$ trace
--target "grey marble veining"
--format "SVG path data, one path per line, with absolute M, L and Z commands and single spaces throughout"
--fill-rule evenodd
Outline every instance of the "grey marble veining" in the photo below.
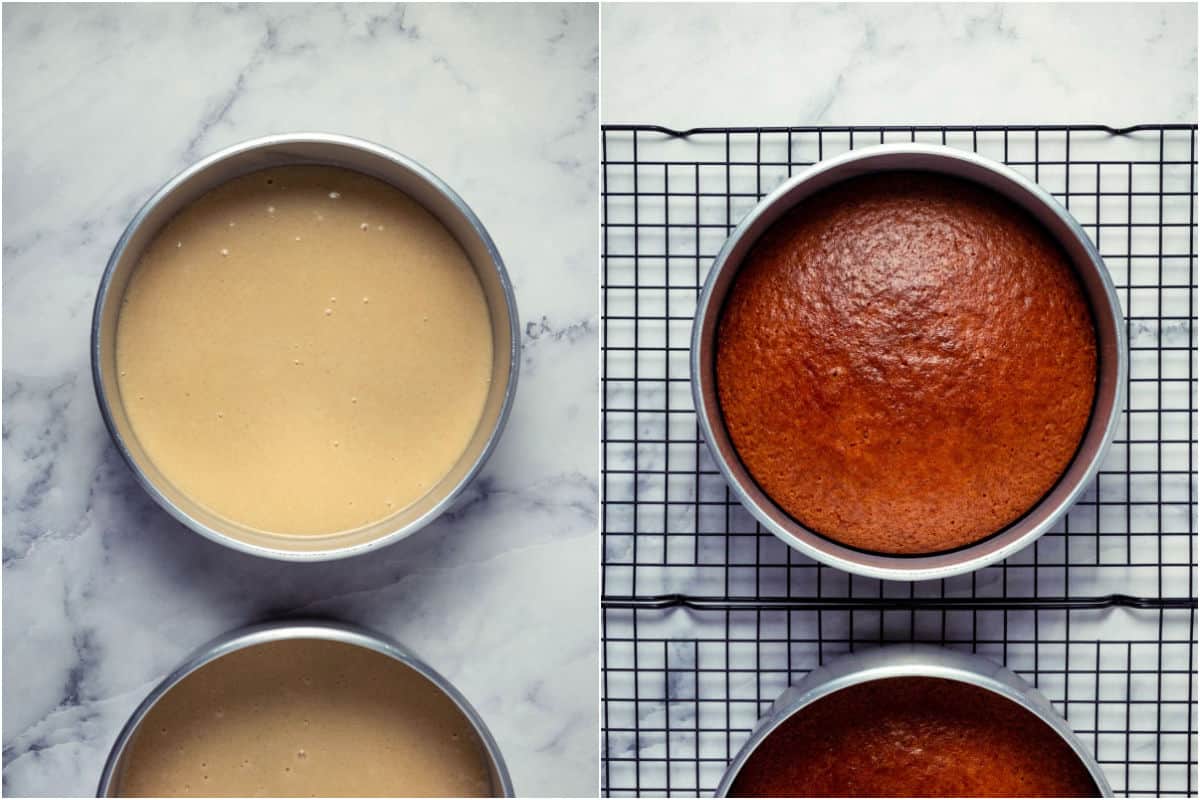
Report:
M 1195 122 L 1197 89 L 1196 12 L 1195 4 L 1117 3 L 942 4 L 923 3 L 673 4 L 608 4 L 602 8 L 604 123 L 655 123 L 679 127 L 733 125 L 1051 123 L 1105 123 L 1116 126 L 1145 122 Z
M 123 721 L 150 688 L 201 642 L 244 623 L 285 614 L 330 615 L 365 625 L 404 642 L 455 683 L 474 704 L 494 732 L 521 794 L 588 795 L 597 786 L 596 346 L 597 9 L 590 5 L 394 6 L 372 5 L 22 6 L 4 8 L 3 478 L 4 793 L 73 796 L 93 793 L 104 757 Z M 182 528 L 148 499 L 114 450 L 98 415 L 89 373 L 88 336 L 94 292 L 107 257 L 130 216 L 159 185 L 200 156 L 259 134 L 309 130 L 346 133 L 382 143 L 422 162 L 456 188 L 489 228 L 515 284 L 524 332 L 521 382 L 509 426 L 485 470 L 451 512 L 409 540 L 364 557 L 321 565 L 278 564 L 228 551 Z

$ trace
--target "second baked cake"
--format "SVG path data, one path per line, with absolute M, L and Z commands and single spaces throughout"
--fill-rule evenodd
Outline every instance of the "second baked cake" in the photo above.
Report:
M 889 554 L 925 554 L 957 548 L 984 539 L 1021 517 L 1052 488 L 1074 457 L 1091 413 L 1097 377 L 1096 335 L 1088 303 L 1066 254 L 1034 219 L 1007 199 L 967 181 L 933 173 L 891 172 L 851 179 L 814 195 L 787 213 L 764 234 L 744 261 L 726 300 L 717 334 L 716 375 L 723 418 L 739 457 L 758 484 L 782 509 L 812 530 L 849 546 Z
M 1061 736 L 1031 712 L 1000 695 L 966 683 L 930 677 L 901 677 L 859 683 L 826 696 L 795 713 L 767 736 L 742 767 L 730 790 L 730 797 L 1096 797 L 1101 795 L 1083 763 Z

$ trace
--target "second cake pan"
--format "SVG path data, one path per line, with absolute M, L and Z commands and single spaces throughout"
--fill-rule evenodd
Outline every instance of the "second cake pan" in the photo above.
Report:
M 201 647 L 150 692 L 134 712 L 116 739 L 102 772 L 97 791 L 97 797 L 116 796 L 125 754 L 134 735 L 157 702 L 188 676 L 224 656 L 243 649 L 274 642 L 309 639 L 341 643 L 371 650 L 393 659 L 417 672 L 450 699 L 471 724 L 488 756 L 494 796 L 515 797 L 513 784 L 497 744 L 480 716 L 462 694 L 445 678 L 399 644 L 357 627 L 342 623 L 319 620 L 293 620 L 253 625 L 222 636 Z
M 760 720 L 750 738 L 730 763 L 716 791 L 716 797 L 726 797 L 742 768 L 761 743 L 788 719 L 818 700 L 853 685 L 876 680 L 906 677 L 925 677 L 947 679 L 969 684 L 997 694 L 1034 714 L 1066 742 L 1087 770 L 1102 797 L 1111 797 L 1113 792 L 1097 760 L 1084 746 L 1067 722 L 1041 693 L 1006 668 L 980 656 L 958 652 L 929 645 L 912 644 L 908 645 L 891 645 L 864 652 L 845 655 L 811 672 L 800 682 L 783 693 Z

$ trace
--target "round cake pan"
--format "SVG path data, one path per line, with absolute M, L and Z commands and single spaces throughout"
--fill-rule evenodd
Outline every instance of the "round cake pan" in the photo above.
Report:
M 134 735 L 155 704 L 170 690 L 191 674 L 219 658 L 242 649 L 268 643 L 289 640 L 312 639 L 336 642 L 362 647 L 388 656 L 421 674 L 451 699 L 473 726 L 488 755 L 494 796 L 515 797 L 512 782 L 498 747 L 483 721 L 464 696 L 446 679 L 399 644 L 359 628 L 341 623 L 314 620 L 267 623 L 244 628 L 221 637 L 203 646 L 151 691 L 134 712 L 119 734 L 106 761 L 97 790 L 97 797 L 115 796 L 123 765 L 122 759 Z
M 924 677 L 948 679 L 970 684 L 995 693 L 1027 709 L 1058 734 L 1072 749 L 1093 779 L 1101 796 L 1113 797 L 1112 790 L 1098 762 L 1082 743 L 1067 722 L 1041 693 L 1009 670 L 983 657 L 928 645 L 910 644 L 888 646 L 844 656 L 809 673 L 802 681 L 786 690 L 759 721 L 749 739 L 730 763 L 716 790 L 716 797 L 726 797 L 739 773 L 752 754 L 768 736 L 786 720 L 819 699 L 856 684 L 883 679 L 903 677 Z
M 704 437 L 716 463 L 740 501 L 762 525 L 798 551 L 837 568 L 868 577 L 898 580 L 930 580 L 969 572 L 999 561 L 1032 543 L 1064 515 L 1096 473 L 1113 438 L 1121 413 L 1128 363 L 1124 329 L 1118 298 L 1106 266 L 1077 221 L 1049 193 L 1009 168 L 968 152 L 932 144 L 876 145 L 818 163 L 769 194 L 739 223 L 717 256 L 699 300 L 691 341 L 691 382 L 695 406 Z M 722 308 L 743 261 L 761 235 L 786 212 L 811 195 L 844 180 L 868 174 L 898 170 L 931 171 L 970 180 L 1006 197 L 1030 213 L 1062 247 L 1076 270 L 1093 315 L 1097 335 L 1098 373 L 1093 411 L 1076 454 L 1055 486 L 1027 514 L 990 537 L 957 550 L 925 555 L 887 555 L 850 548 L 810 530 L 786 513 L 760 488 L 740 460 L 724 424 L 716 384 L 716 335 Z
M 483 225 L 463 200 L 447 185 L 419 163 L 378 145 L 345 136 L 325 134 L 273 135 L 241 143 L 211 155 L 182 172 L 156 192 L 130 222 L 111 255 L 99 287 L 93 317 L 91 351 L 94 386 L 102 415 L 116 446 L 144 488 L 167 511 L 186 526 L 212 540 L 241 551 L 275 559 L 315 561 L 352 556 L 396 541 L 422 528 L 445 510 L 483 465 L 497 443 L 511 407 L 516 387 L 520 357 L 520 331 L 514 291 L 499 253 Z M 456 465 L 416 503 L 378 522 L 359 529 L 325 536 L 282 536 L 248 528 L 214 514 L 179 491 L 151 462 L 131 429 L 116 378 L 116 328 L 123 295 L 144 249 L 172 217 L 210 190 L 241 175 L 272 167 L 307 164 L 338 167 L 372 176 L 401 190 L 434 215 L 460 243 L 476 270 L 490 311 L 494 351 L 491 387 L 477 429 Z

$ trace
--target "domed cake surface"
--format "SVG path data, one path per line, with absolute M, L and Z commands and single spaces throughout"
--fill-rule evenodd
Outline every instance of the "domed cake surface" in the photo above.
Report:
M 1024 515 L 1055 485 L 1074 457 L 1090 417 L 1097 381 L 1097 338 L 1089 306 L 1068 257 L 1039 223 L 1011 201 L 976 184 L 933 172 L 888 172 L 851 179 L 809 197 L 788 212 L 761 237 L 742 264 L 724 306 L 717 333 L 716 376 L 723 419 L 739 457 L 756 482 L 776 504 L 807 528 L 848 546 L 886 554 L 929 554 L 966 546 L 998 532 Z

